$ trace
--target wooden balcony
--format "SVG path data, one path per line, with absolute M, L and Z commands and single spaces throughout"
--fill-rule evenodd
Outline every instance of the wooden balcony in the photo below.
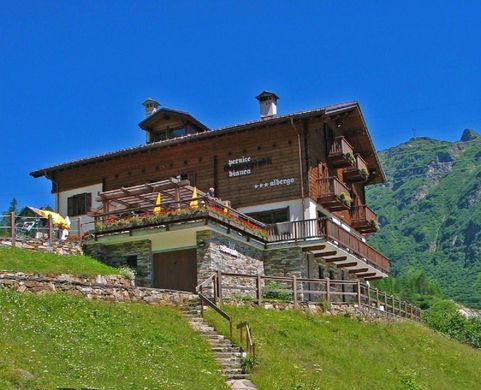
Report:
M 390 267 L 390 260 L 385 256 L 364 242 L 359 235 L 345 229 L 327 218 L 320 219 L 302 220 L 269 225 L 269 232 L 268 243 L 278 243 L 292 241 L 296 243 L 303 241 L 307 242 L 317 237 L 324 238 L 337 247 L 347 251 L 354 256 L 366 264 L 388 274 Z M 340 254 L 332 252 L 333 259 Z M 347 260 L 338 257 L 340 263 Z
M 345 181 L 350 183 L 357 182 L 363 182 L 367 180 L 369 176 L 368 166 L 364 159 L 357 153 L 354 157 L 354 165 L 349 166 L 345 168 L 343 172 L 343 176 Z
M 349 188 L 344 185 L 337 177 L 330 177 L 326 178 L 319 178 L 319 197 L 318 202 L 324 207 L 330 211 L 335 211 L 346 210 L 350 208 L 350 203 L 351 201 Z
M 368 207 L 364 205 L 358 206 L 353 206 L 351 210 L 351 226 L 357 230 L 362 233 L 372 233 L 377 231 L 379 227 L 377 220 L 377 214 Z
M 334 141 L 329 152 L 328 156 L 328 160 L 331 165 L 335 167 L 345 167 L 349 166 L 354 158 L 354 154 L 352 146 L 350 145 L 344 137 L 337 137 Z

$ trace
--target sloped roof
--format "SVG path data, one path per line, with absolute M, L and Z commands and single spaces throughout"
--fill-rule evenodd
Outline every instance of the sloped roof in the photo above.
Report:
M 353 110 L 358 110 L 362 119 L 359 104 L 355 101 L 326 106 L 298 112 L 266 118 L 258 119 L 238 124 L 210 130 L 199 122 L 198 123 L 205 127 L 207 131 L 193 134 L 189 134 L 179 137 L 123 149 L 103 154 L 96 155 L 65 163 L 55 165 L 37 170 L 30 173 L 30 175 L 36 178 L 46 176 L 51 172 L 62 169 L 89 164 L 104 160 L 107 160 L 124 155 L 128 155 L 159 148 L 169 145 L 180 144 L 180 143 L 203 139 L 244 130 L 256 127 L 262 127 L 282 122 L 291 119 L 298 119 L 322 115 L 329 116 Z M 185 112 L 163 108 L 150 115 L 138 125 L 145 129 L 150 124 L 154 122 L 155 118 L 163 112 L 172 114 L 181 115 L 190 120 L 196 120 L 189 114 Z M 381 177 L 384 179 L 384 173 L 376 155 L 377 164 L 380 168 Z M 375 150 L 371 138 L 367 132 L 372 149 Z

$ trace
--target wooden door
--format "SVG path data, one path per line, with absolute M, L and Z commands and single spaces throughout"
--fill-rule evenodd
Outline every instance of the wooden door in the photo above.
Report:
M 194 292 L 197 284 L 197 264 L 196 249 L 186 249 L 177 251 L 154 254 L 153 258 L 154 278 L 154 287 L 159 288 Z

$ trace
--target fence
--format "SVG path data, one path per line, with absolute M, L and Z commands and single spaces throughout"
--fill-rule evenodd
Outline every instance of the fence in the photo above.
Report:
M 28 239 L 32 239 L 47 240 L 51 243 L 62 239 L 62 231 L 64 231 L 55 225 L 51 216 L 45 218 L 38 216 L 20 216 L 13 213 L 4 215 L 0 215 L 0 238 L 5 238 L 10 240 L 15 247 L 16 241 Z M 68 239 L 82 240 L 82 231 L 84 226 L 89 223 L 83 223 L 81 216 L 77 218 L 72 218 L 69 232 Z
M 331 305 L 344 304 L 371 308 L 390 315 L 421 321 L 421 310 L 417 307 L 408 303 L 393 295 L 389 294 L 358 280 L 309 279 L 294 276 L 287 277 L 241 274 L 218 272 L 210 278 L 208 283 L 203 284 L 203 294 L 207 295 L 206 289 L 210 289 L 213 303 L 221 303 L 226 296 L 242 299 L 255 300 L 259 305 L 264 301 L 278 300 L 288 302 L 292 302 L 295 307 L 301 303 L 318 302 L 324 302 L 329 309 Z

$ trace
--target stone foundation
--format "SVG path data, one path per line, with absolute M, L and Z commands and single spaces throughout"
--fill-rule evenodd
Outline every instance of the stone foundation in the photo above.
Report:
M 136 284 L 140 286 L 152 286 L 152 269 L 151 240 L 138 240 L 106 245 L 101 243 L 89 242 L 84 245 L 84 253 L 93 257 L 107 264 L 115 267 L 128 266 L 127 259 L 131 256 L 137 256 L 137 266 L 134 268 L 136 272 Z
M 214 272 L 218 270 L 227 273 L 232 273 L 253 275 L 264 274 L 263 251 L 239 240 L 235 240 L 228 236 L 223 235 L 210 230 L 197 232 L 197 248 L 198 282 L 200 283 L 206 279 Z M 229 294 L 244 293 L 255 287 L 255 280 L 251 278 L 235 278 L 223 277 L 223 287 Z
M 17 273 L 8 273 L 4 272 L 0 274 L 0 289 L 4 288 L 8 288 L 21 293 L 31 293 L 40 294 L 58 292 L 69 294 L 86 298 L 116 302 L 147 303 L 147 304 L 163 306 L 180 306 L 197 297 L 196 295 L 185 292 L 148 288 L 135 287 L 135 282 L 115 275 L 109 276 L 98 276 L 95 278 L 82 278 L 71 275 L 47 276 L 33 274 Z
M 32 250 L 41 252 L 45 252 L 54 253 L 58 255 L 82 255 L 83 251 L 81 245 L 79 241 L 53 241 L 51 246 L 48 240 L 41 239 L 27 238 L 22 238 L 15 241 L 15 247 L 19 248 Z M 11 239 L 0 238 L 0 246 L 6 246 L 13 247 Z

